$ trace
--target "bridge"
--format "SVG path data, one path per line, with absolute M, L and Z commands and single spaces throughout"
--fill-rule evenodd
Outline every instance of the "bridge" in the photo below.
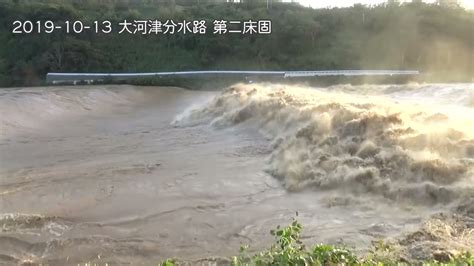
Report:
M 112 80 L 113 81 L 127 80 L 136 78 L 161 77 L 182 77 L 186 78 L 191 77 L 208 77 L 229 76 L 245 78 L 260 77 L 265 76 L 285 78 L 308 77 L 335 76 L 381 76 L 385 75 L 389 76 L 398 75 L 416 75 L 420 74 L 419 71 L 413 70 L 326 70 L 322 71 L 190 71 L 168 72 L 129 73 L 48 73 L 46 77 L 46 81 L 53 84 L 70 82 L 74 83 L 79 82 L 88 82 Z

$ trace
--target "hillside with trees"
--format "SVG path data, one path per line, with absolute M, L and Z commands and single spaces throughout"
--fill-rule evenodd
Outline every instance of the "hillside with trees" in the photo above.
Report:
M 374 6 L 355 5 L 349 8 L 311 9 L 292 3 L 282 3 L 278 1 L 247 0 L 235 3 L 219 0 L 186 1 L 182 0 L 102 0 L 98 1 L 86 0 L 0 0 L 0 86 L 27 86 L 43 84 L 46 72 L 134 72 L 200 70 L 311 70 L 344 69 L 415 69 L 423 72 L 427 81 L 454 81 L 471 82 L 474 71 L 474 12 L 461 8 L 450 1 L 440 1 L 434 4 L 427 4 L 417 1 L 401 4 L 397 1 L 389 1 L 385 4 Z M 266 35 L 214 34 L 210 28 L 205 35 L 187 34 L 162 35 L 148 34 L 97 34 L 90 32 L 78 34 L 55 31 L 51 33 L 12 34 L 14 20 L 44 21 L 49 20 L 60 26 L 66 21 L 78 20 L 90 25 L 95 21 L 110 20 L 114 26 L 125 19 L 130 21 L 147 19 L 198 20 L 206 20 L 208 27 L 212 26 L 214 20 L 249 20 L 270 19 L 272 23 L 272 33 Z

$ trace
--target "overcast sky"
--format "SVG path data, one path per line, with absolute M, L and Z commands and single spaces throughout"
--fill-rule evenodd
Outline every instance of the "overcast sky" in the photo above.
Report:
M 382 3 L 387 1 L 381 0 L 298 0 L 302 5 L 320 8 L 321 7 L 345 7 L 354 5 L 355 3 L 359 3 L 369 5 Z M 461 4 L 465 7 L 470 9 L 474 9 L 474 0 L 460 0 Z M 427 0 L 429 1 L 424 1 L 427 2 L 435 2 L 435 0 Z

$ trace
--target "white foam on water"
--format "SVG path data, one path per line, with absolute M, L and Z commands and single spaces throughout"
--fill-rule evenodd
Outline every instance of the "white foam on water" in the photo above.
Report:
M 473 84 L 444 85 L 440 84 L 430 85 L 371 85 L 359 86 L 343 85 L 321 88 L 267 84 L 240 84 L 227 89 L 206 105 L 178 117 L 174 124 L 186 125 L 195 121 L 206 121 L 218 128 L 247 123 L 261 128 L 262 133 L 274 140 L 273 150 L 268 163 L 268 172 L 282 181 L 287 190 L 297 191 L 312 187 L 325 190 L 334 189 L 355 194 L 373 194 L 396 200 L 408 200 L 423 204 L 447 203 L 474 196 L 473 178 L 474 168 L 474 109 L 471 104 Z

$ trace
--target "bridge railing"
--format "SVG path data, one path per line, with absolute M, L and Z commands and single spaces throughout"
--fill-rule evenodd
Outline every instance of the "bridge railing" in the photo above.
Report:
M 248 77 L 261 76 L 269 76 L 286 78 L 299 77 L 335 76 L 368 76 L 391 75 L 418 75 L 420 71 L 412 70 L 335 70 L 313 71 L 232 71 L 190 71 L 168 72 L 129 73 L 48 73 L 45 80 L 49 83 L 88 81 L 111 80 L 125 80 L 135 78 L 158 77 L 194 77 L 201 76 L 205 77 L 220 76 Z

